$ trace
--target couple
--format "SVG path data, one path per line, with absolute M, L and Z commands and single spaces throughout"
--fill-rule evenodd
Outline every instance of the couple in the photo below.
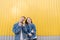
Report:
M 19 21 L 19 23 L 18 21 L 15 25 L 14 23 L 13 30 L 13 31 L 15 35 L 15 40 L 37 40 L 36 33 L 36 28 L 34 24 L 32 23 L 32 19 L 29 17 L 27 17 L 27 20 L 25 16 L 22 16 Z M 25 19 L 26 19 L 26 20 L 25 21 Z

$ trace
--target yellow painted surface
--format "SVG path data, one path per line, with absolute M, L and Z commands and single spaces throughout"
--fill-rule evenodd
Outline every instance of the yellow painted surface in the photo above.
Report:
M 60 0 L 0 0 L 0 36 L 7 35 L 7 36 L 10 35 L 14 35 L 12 31 L 13 25 L 14 23 L 18 21 L 21 16 L 31 17 L 33 21 L 36 26 L 37 31 L 37 35 L 44 36 L 56 36 L 60 35 Z

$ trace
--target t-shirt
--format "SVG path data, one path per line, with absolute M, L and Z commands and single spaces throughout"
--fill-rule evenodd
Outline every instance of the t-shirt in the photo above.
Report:
M 20 40 L 25 40 L 23 38 L 23 34 L 21 29 L 20 38 Z

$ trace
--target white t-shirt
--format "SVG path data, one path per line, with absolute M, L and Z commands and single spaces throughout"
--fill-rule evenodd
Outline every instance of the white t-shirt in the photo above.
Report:
M 20 40 L 25 40 L 23 38 L 22 29 L 20 35 Z

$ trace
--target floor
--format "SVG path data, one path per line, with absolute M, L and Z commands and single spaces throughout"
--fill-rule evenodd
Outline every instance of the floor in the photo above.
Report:
M 60 36 L 38 36 L 37 40 L 60 40 Z M 0 40 L 14 40 L 14 36 L 0 36 Z

